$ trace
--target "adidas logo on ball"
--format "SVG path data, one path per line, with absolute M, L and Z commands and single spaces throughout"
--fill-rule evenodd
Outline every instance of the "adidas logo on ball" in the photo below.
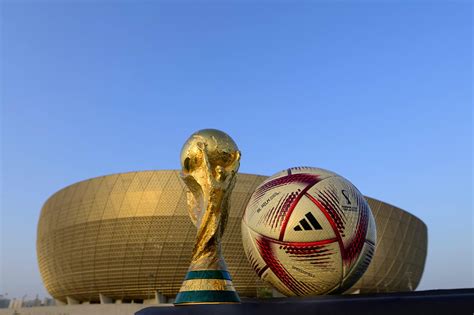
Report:
M 311 212 L 308 212 L 303 219 L 298 222 L 301 223 L 293 228 L 296 231 L 301 231 L 304 229 L 305 231 L 312 230 L 322 230 L 322 227 Z

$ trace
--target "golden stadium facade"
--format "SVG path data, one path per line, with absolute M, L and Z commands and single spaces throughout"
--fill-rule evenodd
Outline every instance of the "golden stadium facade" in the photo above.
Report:
M 110 302 L 119 301 L 124 302 L 149 300 L 156 295 L 172 299 L 179 290 L 190 261 L 196 230 L 188 216 L 184 186 L 175 170 L 122 173 L 94 178 L 79 182 L 60 190 L 48 199 L 42 209 L 38 225 L 37 238 L 37 253 L 40 272 L 47 291 L 58 301 L 79 303 Z M 417 287 L 423 272 L 427 249 L 427 227 L 421 220 L 403 210 L 378 200 L 366 196 L 375 218 L 378 236 L 375 254 L 367 271 L 347 293 L 411 291 Z M 267 176 L 239 174 L 232 194 L 228 225 L 223 240 L 223 252 L 236 289 L 242 297 L 254 297 L 269 287 L 258 278 L 248 262 L 243 250 L 240 221 L 246 204 L 254 190 Z

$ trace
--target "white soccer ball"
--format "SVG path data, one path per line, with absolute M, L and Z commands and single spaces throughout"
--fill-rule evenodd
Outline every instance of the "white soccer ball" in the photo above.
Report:
M 248 203 L 242 221 L 242 233 L 244 249 L 248 259 L 253 268 L 260 277 L 286 296 L 298 296 L 342 293 L 350 288 L 362 275 L 368 267 L 375 250 L 376 230 L 374 219 L 369 205 L 357 188 L 344 178 L 330 171 L 309 167 L 294 167 L 280 172 L 268 178 L 255 190 Z

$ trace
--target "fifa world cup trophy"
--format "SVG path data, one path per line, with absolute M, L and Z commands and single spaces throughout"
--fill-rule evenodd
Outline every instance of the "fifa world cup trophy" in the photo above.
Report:
M 205 129 L 194 133 L 185 143 L 181 152 L 182 179 L 187 187 L 187 199 L 189 215 L 197 229 L 196 243 L 193 250 L 191 263 L 181 288 L 175 300 L 174 305 L 193 304 L 232 303 L 239 303 L 240 299 L 234 288 L 221 251 L 221 240 L 227 223 L 230 197 L 236 178 L 236 174 L 239 168 L 241 154 L 232 138 L 222 131 L 211 129 Z

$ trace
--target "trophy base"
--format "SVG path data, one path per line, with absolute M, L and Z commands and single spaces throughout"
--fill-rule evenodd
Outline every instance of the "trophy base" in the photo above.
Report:
M 236 304 L 240 303 L 240 299 L 233 286 L 230 274 L 224 270 L 198 270 L 196 271 L 188 271 L 180 291 L 176 297 L 174 304 L 179 305 L 208 304 Z

